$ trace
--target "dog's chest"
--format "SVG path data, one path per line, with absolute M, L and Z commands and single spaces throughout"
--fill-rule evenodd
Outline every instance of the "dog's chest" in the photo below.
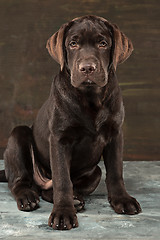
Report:
M 61 132 L 61 142 L 65 144 L 68 143 L 72 145 L 73 147 L 78 146 L 81 150 L 89 147 L 89 145 L 91 149 L 95 150 L 97 146 L 102 146 L 104 147 L 110 139 L 114 136 L 117 131 L 119 127 L 117 123 L 118 123 L 115 117 L 111 115 L 108 109 L 105 109 L 95 116 L 83 113 L 79 116 L 74 118 L 74 120 L 71 118 Z
M 103 137 L 99 135 L 88 135 L 86 134 L 78 140 L 75 143 L 72 149 L 72 162 L 71 164 L 73 168 L 77 168 L 77 165 L 79 169 L 87 167 L 94 165 L 96 165 L 99 161 L 103 151 L 105 145 Z

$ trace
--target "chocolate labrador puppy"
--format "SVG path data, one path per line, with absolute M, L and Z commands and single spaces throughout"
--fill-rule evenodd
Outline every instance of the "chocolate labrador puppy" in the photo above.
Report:
M 108 199 L 113 209 L 120 214 L 136 214 L 142 211 L 138 202 L 126 192 L 122 175 L 122 157 L 123 145 L 122 126 L 124 118 L 124 110 L 122 97 L 115 71 L 118 64 L 124 62 L 130 55 L 133 49 L 132 43 L 119 29 L 116 25 L 110 23 L 103 18 L 95 16 L 83 16 L 63 25 L 54 35 L 50 37 L 47 43 L 47 48 L 51 56 L 60 64 L 61 68 L 60 72 L 53 80 L 49 97 L 40 110 L 34 123 L 32 128 L 25 126 L 18 126 L 12 132 L 4 155 L 5 163 L 5 171 L 9 187 L 16 200 L 19 210 L 26 211 L 30 211 L 35 210 L 38 206 L 40 194 L 44 200 L 55 203 L 54 204 L 48 223 L 53 229 L 65 230 L 73 228 L 78 226 L 76 211 L 83 209 L 84 205 L 83 196 L 91 193 L 95 190 L 101 179 L 101 170 L 98 165 L 102 155 L 106 171 L 106 184 L 108 192 Z

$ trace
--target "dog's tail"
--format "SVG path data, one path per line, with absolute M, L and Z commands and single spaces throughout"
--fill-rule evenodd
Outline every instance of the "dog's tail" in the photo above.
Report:
M 5 170 L 0 170 L 0 182 L 7 182 L 7 179 L 5 175 Z

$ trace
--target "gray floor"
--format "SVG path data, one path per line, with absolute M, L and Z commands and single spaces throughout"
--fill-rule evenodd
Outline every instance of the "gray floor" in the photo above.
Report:
M 86 210 L 82 213 L 78 213 L 79 224 L 79 228 L 68 231 L 56 231 L 51 229 L 47 224 L 48 218 L 52 209 L 52 205 L 42 200 L 40 201 L 40 208 L 33 212 L 24 212 L 18 211 L 16 204 L 9 191 L 6 183 L 0 183 L 0 239 L 8 239 L 6 240 L 15 239 L 31 240 L 48 239 L 56 240 L 63 239 L 61 240 L 77 239 L 75 240 L 84 239 L 96 239 L 94 240 L 103 239 L 135 239 L 133 240 L 142 239 L 146 240 L 151 239 L 160 240 L 160 162 L 124 162 L 124 176 L 127 190 L 132 195 L 137 198 L 141 205 L 143 210 L 141 214 L 134 216 L 119 215 L 113 212 L 108 203 L 106 191 L 104 183 L 104 172 L 103 177 L 99 187 L 92 195 L 86 198 Z M 3 169 L 3 161 L 0 161 L 0 169 Z M 103 163 L 99 164 L 104 168 L 103 167 Z

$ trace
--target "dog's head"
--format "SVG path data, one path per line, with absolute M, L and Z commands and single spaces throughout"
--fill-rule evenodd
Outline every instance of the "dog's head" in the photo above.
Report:
M 133 48 L 131 41 L 122 33 L 116 25 L 110 23 L 105 19 L 100 17 L 94 16 L 86 16 L 74 19 L 70 22 L 63 25 L 61 27 L 55 34 L 51 36 L 47 42 L 47 48 L 50 54 L 61 66 L 61 70 L 65 67 L 69 70 L 71 77 L 71 84 L 75 87 L 94 86 L 92 85 L 102 87 L 106 85 L 108 81 L 108 77 L 110 69 L 114 68 L 116 70 L 117 65 L 125 61 L 129 57 L 132 52 Z

